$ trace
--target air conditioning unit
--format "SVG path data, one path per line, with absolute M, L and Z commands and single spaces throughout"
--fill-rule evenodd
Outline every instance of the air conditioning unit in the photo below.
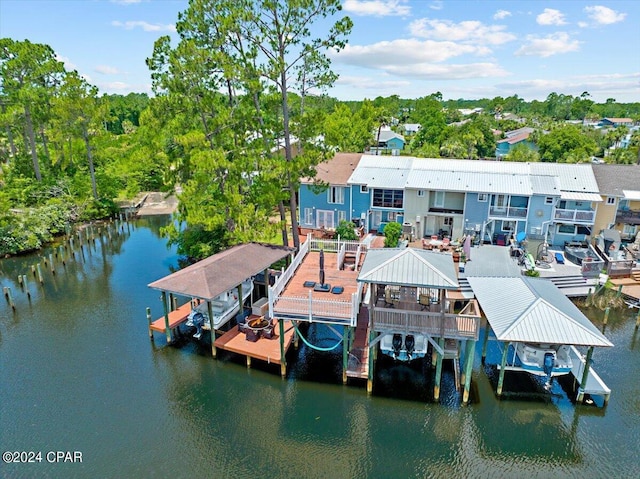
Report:
M 531 227 L 530 230 L 530 234 L 535 235 L 541 235 L 542 233 L 542 228 L 540 227 Z

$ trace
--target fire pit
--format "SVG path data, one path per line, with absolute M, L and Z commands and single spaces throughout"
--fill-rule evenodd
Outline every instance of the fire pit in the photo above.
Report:
M 256 331 L 263 330 L 269 326 L 270 322 L 271 321 L 269 321 L 263 317 L 260 317 L 251 319 L 247 322 L 247 326 L 251 329 Z

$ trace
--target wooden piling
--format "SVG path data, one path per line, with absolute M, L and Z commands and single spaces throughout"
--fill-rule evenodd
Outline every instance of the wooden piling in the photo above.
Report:
M 467 340 L 466 350 L 465 365 L 465 376 L 463 394 L 463 404 L 468 404 L 469 400 L 469 395 L 471 382 L 471 378 L 473 367 L 475 348 L 475 341 Z
M 285 337 L 285 327 L 283 318 L 278 320 L 279 330 L 279 337 L 281 357 L 281 377 L 284 378 L 286 377 L 286 360 Z
M 441 381 L 442 377 L 442 370 L 444 358 L 445 339 L 442 337 L 438 339 L 438 343 L 443 353 L 437 353 L 437 359 L 435 376 L 434 395 L 434 401 L 438 402 L 439 401 Z
M 636 318 L 635 329 L 638 329 L 640 326 L 640 309 L 639 307 L 638 313 Z
M 367 382 L 367 391 L 368 395 L 371 395 L 373 391 L 374 366 L 375 364 L 374 358 L 375 354 L 374 353 L 377 348 L 378 345 L 370 346 L 373 341 L 375 341 L 376 333 L 372 328 L 369 333 L 369 339 L 368 343 L 369 351 L 369 359 L 368 357 L 369 368 Z M 372 352 L 373 348 L 375 348 Z
M 22 275 L 18 275 L 18 282 L 22 289 L 24 287 L 23 282 Z
M 14 303 L 10 287 L 4 287 L 4 293 L 7 300 L 12 309 L 15 311 L 16 308 Z
M 588 377 L 590 369 L 591 360 L 594 349 L 594 347 L 592 346 L 588 349 L 583 372 L 578 393 L 576 400 L 577 402 L 582 403 L 584 399 L 584 390 Z
M 490 330 L 490 326 L 487 320 L 485 328 L 485 336 L 483 340 L 483 344 L 481 356 L 481 363 L 485 365 L 486 358 L 488 341 Z
M 507 357 L 508 352 L 509 348 L 509 343 L 506 343 L 502 346 L 504 347 L 501 361 L 501 365 L 498 382 L 497 389 L 497 395 L 500 396 L 502 395 L 503 387 Z
M 155 340 L 154 339 L 153 335 L 153 331 L 151 328 L 152 322 L 151 309 L 152 308 L 148 307 L 146 309 L 146 315 L 149 327 L 149 336 L 151 341 Z
M 604 334 L 605 329 L 608 322 L 608 318 L 610 313 L 610 307 L 606 307 L 604 314 L 603 323 L 603 327 L 602 329 Z
M 347 374 L 348 364 L 349 342 L 349 338 L 350 328 L 345 325 L 343 332 L 343 363 L 342 380 L 343 384 L 347 385 Z
M 38 280 L 42 285 L 44 282 L 41 267 L 40 263 L 39 262 L 36 266 Z
M 31 294 L 29 290 L 27 279 L 27 275 L 23 275 L 22 278 L 22 282 L 25 291 L 29 300 L 31 299 Z
M 49 253 L 49 257 L 50 267 L 52 274 L 55 274 L 55 267 L 53 259 L 53 254 L 51 253 Z

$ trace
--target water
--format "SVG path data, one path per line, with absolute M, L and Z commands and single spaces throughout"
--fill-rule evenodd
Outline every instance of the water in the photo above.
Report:
M 595 368 L 613 391 L 608 408 L 575 407 L 556 383 L 550 396 L 498 401 L 495 396 L 494 370 L 476 363 L 473 375 L 473 405 L 460 407 L 450 371 L 445 371 L 441 405 L 429 403 L 431 383 L 424 378 L 430 367 L 425 362 L 410 367 L 380 360 L 375 380 L 376 394 L 369 398 L 363 386 L 341 386 L 340 355 L 312 353 L 302 347 L 283 381 L 277 368 L 255 362 L 249 371 L 241 360 L 221 352 L 218 360 L 211 359 L 209 346 L 188 343 L 168 348 L 159 334 L 154 345 L 148 340 L 145 307 L 151 306 L 154 318 L 162 314 L 158 293 L 145 285 L 169 273 L 179 260 L 156 232 L 167 219 L 151 218 L 132 223 L 128 233 L 97 246 L 58 270 L 56 277 L 46 272 L 44 287 L 30 279 L 31 303 L 17 285 L 17 274 L 27 274 L 36 256 L 0 260 L 0 284 L 12 288 L 18 312 L 13 313 L 4 299 L 0 299 L 0 450 L 5 451 L 82 451 L 82 464 L 49 463 L 45 455 L 39 464 L 0 464 L 0 477 L 216 477 L 302 477 L 317 478 L 388 477 L 640 477 L 637 453 L 640 446 L 640 387 L 636 378 L 640 365 L 640 333 L 634 334 L 633 311 L 610 315 L 607 334 L 616 347 L 594 353 Z M 330 344 L 331 334 L 321 328 L 310 333 Z M 528 380 L 506 381 L 506 390 L 515 385 L 527 386 Z M 589 312 L 595 318 L 601 318 L 602 312 Z

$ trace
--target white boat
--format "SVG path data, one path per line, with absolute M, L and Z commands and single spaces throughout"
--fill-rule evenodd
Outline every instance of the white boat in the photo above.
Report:
M 549 378 L 570 373 L 573 365 L 569 352 L 569 346 L 565 345 L 535 344 L 531 343 L 516 343 L 515 352 L 519 361 L 519 366 L 526 371 L 532 374 Z
M 380 342 L 380 346 L 381 352 L 397 360 L 404 361 L 410 361 L 414 359 L 422 358 L 426 355 L 428 347 L 428 341 L 426 336 L 419 334 L 403 334 L 398 333 L 394 334 L 385 334 Z
M 193 338 L 200 339 L 203 330 L 219 329 L 237 315 L 240 310 L 240 304 L 238 300 L 238 289 L 234 288 L 223 293 L 218 296 L 211 301 L 211 310 L 213 317 L 213 322 L 210 321 L 209 314 L 209 309 L 206 301 L 201 303 L 191 311 L 186 322 L 187 327 L 195 327 L 197 330 Z M 251 296 L 253 289 L 253 279 L 249 278 L 242 283 L 242 304 Z

